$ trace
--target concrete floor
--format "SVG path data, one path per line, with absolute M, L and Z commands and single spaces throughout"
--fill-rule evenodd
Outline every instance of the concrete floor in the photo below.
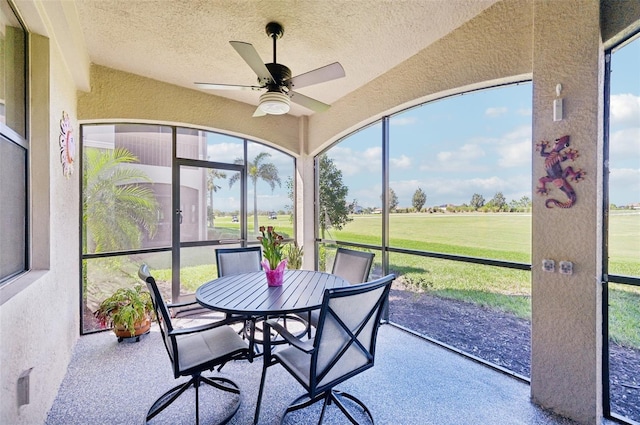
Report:
M 528 384 L 449 351 L 390 325 L 383 325 L 379 333 L 375 366 L 338 387 L 360 398 L 371 410 L 377 424 L 454 424 L 531 425 L 554 424 L 569 425 L 573 422 L 543 410 L 530 402 L 530 389 Z M 98 423 L 121 424 L 143 423 L 146 412 L 156 398 L 178 383 L 173 377 L 170 364 L 156 324 L 139 343 L 118 343 L 112 333 L 106 332 L 80 337 L 68 371 L 46 421 L 46 425 L 61 425 Z M 279 424 L 284 409 L 302 392 L 302 387 L 279 365 L 268 369 L 260 424 Z M 257 359 L 252 363 L 241 361 L 229 363 L 220 374 L 237 382 L 242 392 L 240 408 L 230 424 L 252 424 L 263 360 Z M 182 396 L 179 404 L 154 419 L 152 423 L 193 423 L 194 395 L 192 390 Z M 201 423 L 211 423 L 226 403 L 219 394 L 201 390 Z M 289 415 L 286 423 L 317 422 L 319 411 L 314 406 L 302 414 Z M 347 423 L 332 405 L 324 423 L 330 424 Z

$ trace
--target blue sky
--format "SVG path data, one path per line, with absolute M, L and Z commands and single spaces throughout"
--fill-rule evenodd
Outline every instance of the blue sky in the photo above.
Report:
M 479 91 L 432 102 L 397 115 L 391 119 L 390 136 L 390 186 L 398 196 L 400 207 L 411 206 L 412 196 L 419 186 L 427 195 L 427 206 L 468 203 L 474 193 L 479 193 L 488 201 L 498 192 L 502 192 L 508 201 L 526 196 L 533 199 L 531 176 L 533 143 L 531 139 L 531 82 L 518 85 Z M 640 39 L 614 53 L 612 64 L 613 71 L 611 104 L 610 197 L 612 204 L 624 205 L 640 201 L 640 76 Z M 381 179 L 380 172 L 381 150 L 380 146 L 381 128 L 379 124 L 355 133 L 327 152 L 343 173 L 343 180 L 349 187 L 348 201 L 356 199 L 362 207 L 380 207 Z M 563 202 L 563 194 L 551 191 L 550 196 L 556 195 Z
M 487 201 L 499 190 L 509 199 L 529 195 L 531 160 L 531 83 L 520 85 L 457 96 L 421 106 L 395 116 L 390 120 L 390 186 L 399 197 L 399 206 L 411 206 L 411 198 L 419 186 L 426 193 L 428 206 L 450 203 L 457 204 L 468 203 L 474 193 L 481 193 Z M 357 199 L 361 206 L 380 206 L 380 124 L 353 135 L 328 153 L 342 170 L 344 179 L 350 188 L 349 199 Z

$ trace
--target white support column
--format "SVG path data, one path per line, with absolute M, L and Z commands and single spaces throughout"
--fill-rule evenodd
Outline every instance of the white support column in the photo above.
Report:
M 295 184 L 296 214 L 296 236 L 298 244 L 304 248 L 304 252 L 302 269 L 315 270 L 315 218 L 314 203 L 315 197 L 314 192 L 315 188 L 314 161 L 313 157 L 308 155 L 308 117 L 302 117 L 300 120 L 300 132 L 299 136 L 300 144 L 299 150 L 300 154 L 296 162 Z

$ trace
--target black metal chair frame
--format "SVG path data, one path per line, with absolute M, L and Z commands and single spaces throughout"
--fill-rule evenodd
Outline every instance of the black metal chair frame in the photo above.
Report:
M 337 247 L 336 253 L 331 273 L 343 277 L 338 272 L 337 267 L 339 258 L 347 258 L 350 256 L 359 257 L 365 259 L 366 263 L 363 269 L 363 274 L 359 282 L 348 282 L 351 284 L 357 284 L 364 283 L 369 276 L 375 254 L 373 253 L 353 250 L 341 247 Z M 308 312 L 296 315 L 307 322 L 307 334 L 310 339 L 312 335 L 311 329 L 317 324 L 317 310 L 312 310 Z
M 335 403 L 352 424 L 359 424 L 340 398 L 346 398 L 357 404 L 374 424 L 373 416 L 365 404 L 353 395 L 334 389 L 335 386 L 374 366 L 375 351 L 377 335 L 384 307 L 395 275 L 391 274 L 380 279 L 366 283 L 346 287 L 327 289 L 325 292 L 316 335 L 313 340 L 299 340 L 276 321 L 270 320 L 265 321 L 266 334 L 270 336 L 270 328 L 274 329 L 292 346 L 305 353 L 310 355 L 310 383 L 304 380 L 285 363 L 278 358 L 278 352 L 273 352 L 270 338 L 266 338 L 263 368 L 259 392 L 254 419 L 254 424 L 258 423 L 261 404 L 267 368 L 279 363 L 304 387 L 307 393 L 294 400 L 286 410 L 280 423 L 283 423 L 288 413 L 308 407 L 324 399 L 321 415 L 318 424 L 322 423 L 326 408 L 330 403 Z M 349 327 L 329 305 L 333 298 L 353 296 L 375 290 L 384 287 L 379 297 L 367 315 L 352 332 Z M 317 370 L 319 347 L 322 342 L 324 326 L 328 316 L 332 317 L 349 337 L 349 343 L 345 344 L 323 371 Z M 348 350 L 354 347 L 362 352 L 367 359 L 366 363 L 346 373 L 327 383 L 319 385 L 326 372 L 331 371 L 332 367 L 338 363 Z M 371 320 L 375 320 L 369 346 L 363 346 L 358 337 L 367 327 Z
M 195 387 L 196 415 L 196 424 L 199 424 L 199 388 L 201 384 L 206 384 L 223 391 L 238 394 L 238 399 L 232 407 L 231 412 L 218 424 L 227 424 L 239 409 L 241 399 L 239 386 L 231 380 L 223 377 L 206 377 L 201 374 L 207 370 L 211 371 L 217 366 L 224 365 L 227 361 L 246 359 L 252 362 L 253 356 L 248 345 L 227 352 L 220 356 L 183 370 L 180 369 L 180 353 L 178 349 L 177 337 L 202 332 L 221 327 L 227 327 L 238 320 L 222 320 L 203 325 L 186 328 L 174 328 L 171 321 L 170 308 L 181 307 L 192 303 L 166 304 L 163 299 L 154 278 L 150 274 L 147 266 L 143 263 L 138 272 L 140 278 L 145 282 L 152 296 L 153 303 L 164 344 L 171 361 L 175 379 L 181 376 L 191 376 L 191 379 L 172 388 L 166 392 L 155 401 L 148 411 L 146 417 L 146 423 L 170 405 L 191 386 Z

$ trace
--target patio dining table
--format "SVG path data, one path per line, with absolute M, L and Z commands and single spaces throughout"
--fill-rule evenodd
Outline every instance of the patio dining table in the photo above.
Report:
M 303 270 L 285 270 L 282 286 L 274 287 L 268 286 L 265 271 L 260 271 L 235 275 L 223 276 L 205 283 L 196 290 L 196 300 L 202 306 L 214 310 L 241 316 L 256 318 L 282 317 L 295 313 L 302 313 L 321 307 L 325 289 L 350 285 L 347 281 L 338 276 L 322 272 Z M 250 332 L 251 341 L 261 342 L 255 340 L 255 320 L 250 320 L 251 327 Z

